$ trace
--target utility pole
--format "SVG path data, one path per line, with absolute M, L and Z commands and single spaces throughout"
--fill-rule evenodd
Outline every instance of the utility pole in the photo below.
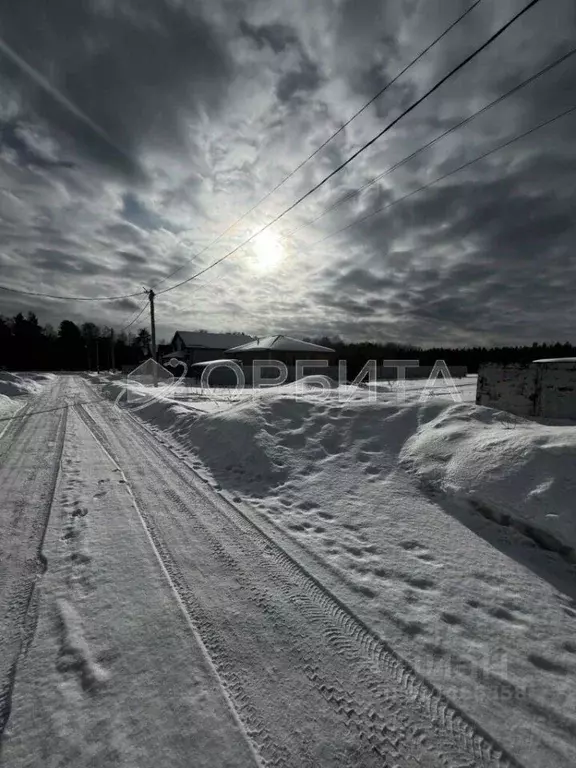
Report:
M 111 328 L 110 341 L 110 353 L 111 367 L 112 371 L 115 371 L 115 349 L 114 330 L 115 329 Z
M 154 302 L 155 296 L 154 292 L 151 288 L 148 293 L 148 296 L 150 304 L 151 337 L 151 347 L 152 357 L 155 361 L 157 356 L 156 347 L 156 340 L 155 317 L 155 311 Z
M 99 372 L 99 340 L 100 339 L 96 338 L 96 370 L 98 374 Z
M 155 364 L 156 362 L 157 353 L 156 346 L 155 312 L 154 304 L 155 292 L 150 288 L 148 295 L 150 306 L 151 336 L 152 358 Z M 153 378 L 154 386 L 158 387 L 158 372 L 156 364 L 153 365 Z

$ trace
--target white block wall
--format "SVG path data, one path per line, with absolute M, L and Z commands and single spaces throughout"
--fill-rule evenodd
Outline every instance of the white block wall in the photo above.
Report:
M 555 361 L 547 363 L 513 364 L 509 365 L 487 364 L 479 369 L 476 400 L 477 404 L 500 409 L 517 415 L 557 419 L 576 419 L 576 362 L 570 363 Z
M 548 418 L 559 419 L 576 419 L 576 362 L 560 364 L 552 363 L 537 363 L 536 386 L 536 415 Z

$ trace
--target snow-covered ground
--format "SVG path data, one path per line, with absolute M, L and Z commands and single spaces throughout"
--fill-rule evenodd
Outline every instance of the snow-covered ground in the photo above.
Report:
M 573 501 L 576 488 L 576 424 L 542 424 L 474 405 L 476 378 L 455 381 L 459 402 L 441 382 L 423 398 L 424 382 L 406 381 L 404 394 L 395 383 L 382 382 L 366 387 L 341 387 L 322 391 L 305 383 L 257 391 L 214 390 L 208 394 L 195 387 L 180 387 L 165 397 L 146 388 L 132 387 L 129 407 L 178 452 L 219 492 L 287 537 L 333 590 L 426 676 L 529 765 L 576 765 L 576 644 L 576 572 L 572 560 L 576 546 L 576 520 Z M 109 397 L 119 395 L 120 381 L 103 386 Z
M 260 392 L 131 386 L 127 399 L 121 378 L 60 376 L 50 380 L 0 437 L 0 614 L 3 618 L 0 651 L 0 763 L 1 768 L 206 766 L 344 767 L 451 768 L 572 768 L 576 763 L 576 578 L 569 507 L 576 424 L 538 424 L 474 405 L 475 378 L 457 381 L 455 386 L 427 394 L 422 382 L 407 382 L 404 393 L 390 382 L 320 391 L 312 380 Z
M 271 488 L 277 488 L 280 479 L 294 481 L 301 473 L 307 461 L 342 454 L 355 457 L 365 439 L 375 446 L 374 457 L 395 445 L 398 465 L 417 477 L 431 491 L 440 491 L 444 496 L 471 502 L 487 514 L 532 526 L 553 547 L 558 545 L 576 549 L 576 523 L 573 500 L 576 489 L 576 423 L 540 423 L 501 411 L 475 406 L 476 376 L 469 376 L 447 385 L 441 378 L 431 385 L 425 381 L 379 382 L 360 387 L 346 385 L 323 390 L 312 378 L 280 387 L 238 390 L 217 387 L 208 391 L 194 385 L 155 390 L 131 383 L 128 389 L 128 406 L 156 427 L 169 431 L 178 441 L 199 455 L 208 471 L 223 478 L 223 487 L 246 492 L 252 497 L 265 498 Z M 127 390 L 125 381 L 118 380 L 104 387 L 108 395 L 119 399 Z M 230 453 L 236 453 L 237 462 L 229 463 Z M 380 473 L 374 465 L 372 475 Z
M 42 390 L 45 385 L 55 379 L 55 374 L 47 373 L 37 373 L 31 372 L 19 373 L 4 371 L 0 371 L 0 394 L 9 397 L 15 397 L 24 395 L 37 394 Z
M 55 379 L 54 374 L 38 373 L 16 373 L 5 371 L 0 371 L 0 436 L 6 427 L 9 420 L 22 408 L 26 401 L 26 396 L 39 394 L 46 385 Z

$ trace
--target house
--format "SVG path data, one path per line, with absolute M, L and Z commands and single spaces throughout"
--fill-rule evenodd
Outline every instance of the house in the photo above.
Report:
M 172 349 L 171 344 L 158 344 L 157 349 L 156 360 L 161 361 L 166 356 L 168 356 Z
M 181 360 L 189 366 L 201 362 L 223 358 L 226 351 L 232 346 L 251 342 L 254 338 L 240 333 L 211 333 L 203 331 L 176 331 L 170 345 L 170 349 L 163 354 L 160 360 L 165 363 L 174 358 Z
M 254 373 L 252 365 L 253 361 L 277 361 L 286 365 L 287 381 L 292 381 L 303 376 L 323 373 L 327 375 L 334 374 L 335 350 L 331 348 L 282 335 L 277 335 L 253 340 L 245 344 L 233 347 L 227 350 L 227 357 L 233 358 L 243 365 L 246 384 L 252 383 Z M 271 363 L 270 367 L 262 367 L 260 375 L 264 378 L 275 378 L 279 376 L 278 368 Z M 322 361 L 327 364 L 320 369 L 316 368 L 312 364 L 306 369 L 306 361 Z M 298 369 L 297 362 L 303 367 Z
M 327 360 L 330 364 L 334 360 L 335 350 L 331 348 L 282 335 L 276 335 L 250 341 L 241 345 L 233 347 L 227 350 L 227 356 L 240 360 L 245 365 L 250 365 L 255 360 L 277 360 L 283 362 L 289 367 L 295 366 L 297 360 Z

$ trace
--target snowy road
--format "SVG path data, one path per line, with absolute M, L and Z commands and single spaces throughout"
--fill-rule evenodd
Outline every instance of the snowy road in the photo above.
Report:
M 129 415 L 115 409 L 79 377 L 60 377 L 12 423 L 1 440 L 0 595 L 3 643 L 0 658 L 0 715 L 7 723 L 0 758 L 1 766 L 293 766 L 444 766 L 445 767 L 519 765 L 485 733 L 409 667 L 340 600 L 266 532 L 203 483 L 181 455 L 177 455 Z

